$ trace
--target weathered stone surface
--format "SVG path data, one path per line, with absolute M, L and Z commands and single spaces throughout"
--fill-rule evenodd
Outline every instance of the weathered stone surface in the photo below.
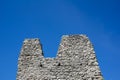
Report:
M 39 39 L 26 39 L 24 42 L 19 58 L 18 65 L 17 80 L 103 80 L 103 78 L 100 71 L 97 60 L 96 59 L 95 53 L 93 49 L 93 47 L 89 39 L 84 35 L 66 35 L 62 37 L 62 41 L 61 41 L 60 45 L 56 58 L 44 58 L 41 46 Z

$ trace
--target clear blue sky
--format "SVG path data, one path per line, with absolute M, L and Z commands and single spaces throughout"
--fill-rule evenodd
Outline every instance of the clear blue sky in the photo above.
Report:
M 16 80 L 17 64 L 19 53 L 21 49 L 23 40 L 26 38 L 40 38 L 40 40 L 43 46 L 43 49 L 45 57 L 55 57 L 57 52 L 58 48 L 61 38 L 62 35 L 67 34 L 86 34 L 94 45 L 95 50 L 100 67 L 105 80 L 120 80 L 120 1 L 118 0 L 0 0 L 0 80 Z

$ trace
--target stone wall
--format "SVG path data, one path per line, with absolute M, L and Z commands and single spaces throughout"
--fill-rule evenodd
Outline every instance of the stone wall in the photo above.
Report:
M 93 49 L 93 47 L 89 39 L 84 35 L 66 35 L 64 36 L 63 36 L 61 41 L 59 49 L 56 57 L 54 58 L 44 58 L 41 46 L 39 39 L 27 39 L 24 41 L 22 49 L 19 57 L 18 64 L 17 80 L 103 80 L 103 78 L 100 71 L 97 60 L 96 59 L 95 53 Z

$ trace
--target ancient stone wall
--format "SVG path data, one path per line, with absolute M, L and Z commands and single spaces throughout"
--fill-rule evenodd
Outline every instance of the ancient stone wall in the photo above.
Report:
M 56 57 L 54 58 L 44 58 L 41 46 L 39 39 L 27 39 L 24 41 L 22 49 L 19 57 L 18 64 L 17 80 L 103 80 L 98 64 L 97 60 L 96 59 L 95 53 L 93 49 L 93 47 L 89 39 L 84 35 L 67 35 L 63 36 L 61 41 L 59 49 Z

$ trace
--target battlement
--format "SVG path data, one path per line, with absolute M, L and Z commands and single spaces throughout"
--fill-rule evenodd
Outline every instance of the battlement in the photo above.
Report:
M 41 44 L 39 39 L 25 39 L 24 43 L 23 44 L 21 52 L 19 58 L 18 65 L 17 80 L 101 80 L 103 79 L 99 68 L 98 64 L 93 47 L 89 39 L 84 35 L 64 35 L 62 38 L 57 54 L 55 58 L 45 58 L 43 53 Z

